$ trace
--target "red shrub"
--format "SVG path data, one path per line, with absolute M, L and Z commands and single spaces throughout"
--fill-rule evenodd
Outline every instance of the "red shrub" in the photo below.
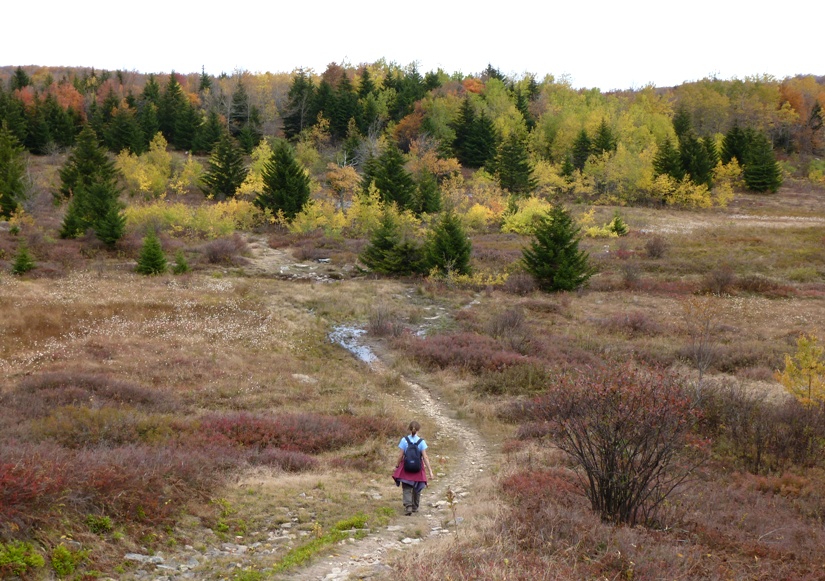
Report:
M 517 353 L 505 349 L 493 338 L 473 333 L 460 333 L 448 335 L 439 335 L 423 339 L 415 337 L 406 338 L 406 347 L 416 359 L 426 364 L 442 368 L 455 367 L 474 372 L 487 371 L 499 371 L 513 365 L 528 363 L 531 359 Z

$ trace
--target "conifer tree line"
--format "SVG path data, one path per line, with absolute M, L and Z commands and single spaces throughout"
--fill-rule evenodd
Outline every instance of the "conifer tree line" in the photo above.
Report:
M 291 179 L 268 172 L 267 191 L 255 203 L 292 217 L 308 196 L 295 165 L 296 146 L 311 142 L 328 157 L 357 168 L 365 194 L 374 186 L 383 201 L 420 215 L 438 212 L 442 206 L 440 190 L 446 175 L 410 168 L 408 155 L 413 144 L 431 143 L 441 159 L 454 159 L 466 170 L 484 172 L 512 197 L 564 191 L 564 179 L 572 190 L 591 189 L 594 201 L 601 193 L 630 202 L 656 200 L 656 192 L 639 191 L 643 172 L 713 188 L 715 166 L 737 160 L 746 187 L 757 192 L 773 192 L 781 185 L 782 173 L 776 157 L 797 156 L 799 167 L 812 167 L 825 148 L 822 106 L 825 83 L 820 77 L 798 77 L 781 80 L 762 77 L 728 81 L 708 79 L 667 89 L 644 89 L 606 94 L 596 90 L 574 89 L 561 78 L 509 77 L 491 66 L 473 76 L 436 70 L 422 74 L 414 64 L 404 67 L 382 61 L 356 67 L 331 63 L 321 75 L 305 69 L 279 75 L 164 74 L 29 67 L 0 67 L 0 121 L 5 129 L 0 140 L 2 179 L 15 184 L 4 189 L 0 211 L 9 216 L 23 194 L 18 175 L 22 150 L 35 155 L 64 151 L 76 156 L 91 155 L 86 129 L 92 130 L 102 151 L 144 153 L 155 135 L 162 134 L 171 148 L 207 156 L 203 190 L 218 199 L 232 196 L 247 174 L 246 157 L 263 139 L 284 138 L 291 146 L 276 147 L 281 164 L 291 164 Z M 77 185 L 69 163 L 60 193 L 68 201 L 80 190 L 87 199 L 117 187 L 108 177 L 95 186 Z M 88 227 L 87 210 L 74 212 L 62 233 L 67 236 Z M 290 182 L 290 199 L 284 199 L 278 180 Z M 90 158 L 88 162 L 106 172 L 106 164 Z

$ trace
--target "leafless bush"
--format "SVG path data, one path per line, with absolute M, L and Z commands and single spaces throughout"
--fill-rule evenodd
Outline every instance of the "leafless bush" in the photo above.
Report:
M 397 313 L 387 305 L 383 303 L 379 303 L 370 311 L 367 328 L 370 334 L 377 336 L 389 336 L 398 337 L 402 335 L 406 328 Z
M 622 276 L 622 280 L 623 286 L 627 289 L 633 289 L 638 288 L 641 277 L 641 273 L 638 263 L 631 261 L 627 261 L 621 265 L 620 269 Z
M 661 333 L 661 326 L 653 320 L 646 313 L 639 311 L 631 311 L 623 313 L 615 314 L 609 318 L 604 323 L 605 327 L 612 331 L 624 333 L 630 336 L 651 336 Z
M 721 294 L 730 292 L 733 288 L 736 280 L 735 274 L 729 265 L 721 265 L 707 272 L 703 278 L 703 291 L 715 294 Z
M 668 244 L 664 238 L 658 235 L 656 235 L 645 242 L 645 251 L 648 257 L 652 259 L 658 259 L 663 257 L 667 251 L 668 247 Z
M 690 343 L 686 346 L 684 351 L 688 359 L 692 361 L 699 374 L 698 380 L 701 385 L 704 374 L 712 364 L 718 355 L 718 348 L 717 348 L 720 312 L 714 297 L 690 297 L 683 302 L 683 318 L 685 322 Z
M 202 251 L 209 264 L 227 264 L 231 265 L 240 263 L 242 260 L 240 256 L 248 251 L 248 246 L 242 236 L 236 233 L 229 237 L 219 238 L 207 243 L 202 247 Z
M 523 352 L 530 339 L 531 334 L 525 318 L 524 312 L 520 307 L 515 307 L 496 314 L 488 321 L 485 329 L 486 333 L 502 342 L 506 346 L 518 352 Z
M 516 272 L 507 277 L 502 289 L 509 293 L 524 296 L 533 293 L 537 287 L 533 276 L 524 272 Z

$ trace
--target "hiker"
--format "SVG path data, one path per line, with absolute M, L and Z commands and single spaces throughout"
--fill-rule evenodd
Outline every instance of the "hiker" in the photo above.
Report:
M 408 427 L 410 434 L 402 438 L 398 446 L 401 451 L 393 478 L 397 485 L 402 486 L 403 503 L 405 508 L 405 514 L 409 516 L 418 511 L 421 491 L 427 486 L 427 471 L 432 480 L 434 476 L 426 451 L 427 447 L 426 442 L 416 434 L 420 429 L 420 424 L 416 421 L 411 421 Z

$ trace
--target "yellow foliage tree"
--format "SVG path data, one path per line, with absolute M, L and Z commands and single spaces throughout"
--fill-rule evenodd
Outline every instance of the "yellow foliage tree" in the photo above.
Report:
M 259 195 L 264 190 L 263 169 L 272 156 L 272 150 L 268 140 L 264 139 L 259 144 L 252 152 L 251 157 L 251 164 L 249 170 L 245 179 L 236 191 L 235 195 L 240 197 L 253 199 Z
M 538 220 L 542 217 L 547 215 L 551 211 L 553 206 L 547 201 L 541 198 L 533 196 L 517 202 L 518 209 L 514 213 L 510 214 L 505 217 L 501 228 L 502 232 L 510 232 L 525 235 L 532 235 Z
M 797 352 L 792 356 L 786 353 L 785 360 L 785 367 L 782 372 L 776 371 L 776 378 L 798 401 L 807 406 L 825 403 L 825 347 L 818 345 L 818 338 L 814 335 L 801 335 L 797 341 Z
M 325 178 L 337 201 L 339 210 L 343 210 L 346 201 L 352 198 L 354 194 L 359 188 L 361 179 L 354 167 L 350 166 L 342 166 L 332 163 L 328 163 Z
M 124 150 L 116 157 L 116 166 L 123 176 L 128 191 L 133 195 L 141 195 L 146 198 L 157 198 L 165 195 L 172 168 L 171 155 L 166 151 L 167 143 L 160 131 L 153 139 L 147 152 L 139 156 Z

